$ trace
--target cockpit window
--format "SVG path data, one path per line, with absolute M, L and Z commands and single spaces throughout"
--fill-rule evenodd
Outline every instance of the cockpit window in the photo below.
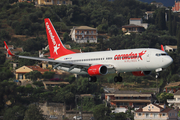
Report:
M 156 56 L 166 56 L 168 54 L 166 53 L 157 53 Z

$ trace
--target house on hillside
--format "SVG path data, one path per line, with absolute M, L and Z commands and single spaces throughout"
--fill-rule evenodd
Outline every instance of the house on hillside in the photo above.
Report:
M 163 3 L 159 2 L 151 2 L 151 5 L 155 5 L 157 8 L 161 8 L 164 7 Z
M 48 5 L 48 6 L 51 5 L 70 5 L 68 4 L 72 5 L 72 1 L 70 0 L 36 0 L 35 3 L 35 5 L 41 6 Z
M 180 82 L 172 82 L 174 83 L 170 83 L 164 87 L 166 89 L 164 91 L 167 93 L 174 93 L 178 90 L 180 90 Z
M 149 20 L 149 18 L 153 18 L 153 15 L 154 11 L 146 11 L 144 15 L 144 19 Z
M 11 50 L 12 54 L 16 54 L 17 53 L 23 52 L 23 48 L 14 48 L 14 46 L 12 45 L 8 45 L 9 49 Z M 6 59 L 8 60 L 12 60 L 12 56 L 8 54 L 5 46 L 4 47 L 0 47 L 0 49 L 5 55 L 6 53 Z
M 171 108 L 166 108 L 166 106 L 164 105 L 150 104 L 142 108 L 140 108 L 134 112 L 134 120 L 178 120 L 178 111 L 180 110 Z
M 130 18 L 129 23 L 130 24 L 138 25 L 144 27 L 146 30 L 148 27 L 148 23 L 143 23 L 143 22 L 142 18 Z
M 70 33 L 69 35 L 72 39 L 74 41 L 78 43 L 88 43 L 86 42 L 93 43 L 97 43 L 97 35 L 98 37 L 97 29 L 95 28 L 90 27 L 86 26 L 77 26 L 72 28 Z
M 148 23 L 143 23 L 142 18 L 130 18 L 129 21 L 129 25 L 126 25 L 122 26 L 122 30 L 125 34 L 125 32 L 129 33 L 133 32 L 138 33 L 142 33 L 140 32 L 146 31 L 144 30 L 148 28 Z
M 163 46 L 166 47 L 164 49 L 169 52 L 176 52 L 177 48 L 177 46 L 167 45 Z
M 25 74 L 30 72 L 33 71 L 38 71 L 42 73 L 40 74 L 43 74 L 47 71 L 55 72 L 53 70 L 45 69 L 42 68 L 38 66 L 23 66 L 15 70 L 16 79 L 19 80 L 29 80 L 29 78 L 26 78 Z
M 174 99 L 167 99 L 167 103 L 169 103 L 169 105 L 174 105 L 172 106 L 180 108 L 180 90 L 179 90 L 175 93 L 174 94 Z
M 180 1 L 177 1 L 175 0 L 175 4 L 172 8 L 172 11 L 175 12 L 180 12 Z
M 152 103 L 154 99 L 154 97 L 152 93 L 144 93 L 133 91 L 123 91 L 115 90 L 117 91 L 105 93 L 105 99 L 108 105 L 109 104 L 111 107 L 116 108 L 126 108 L 130 107 L 137 108 L 146 106 L 148 104 Z

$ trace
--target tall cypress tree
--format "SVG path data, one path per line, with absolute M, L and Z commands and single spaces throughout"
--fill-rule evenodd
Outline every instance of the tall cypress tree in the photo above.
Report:
M 180 52 L 180 33 L 179 35 L 180 31 L 180 28 L 178 28 L 177 41 L 177 49 L 178 55 Z
M 175 15 L 172 23 L 172 35 L 176 36 L 177 28 L 177 24 L 176 17 Z M 178 32 L 179 32 L 179 31 L 178 30 Z
M 171 9 L 169 9 L 168 16 L 169 29 L 170 36 L 171 35 L 173 35 L 172 28 L 172 20 Z

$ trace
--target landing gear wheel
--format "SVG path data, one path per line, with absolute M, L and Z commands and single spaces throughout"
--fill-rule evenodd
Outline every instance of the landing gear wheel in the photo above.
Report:
M 118 77 L 116 76 L 115 75 L 114 80 L 115 83 L 118 82 Z
M 91 82 L 96 82 L 97 80 L 96 76 L 89 76 L 88 81 Z
M 120 76 L 115 76 L 114 79 L 115 84 L 117 82 L 122 82 L 123 78 Z

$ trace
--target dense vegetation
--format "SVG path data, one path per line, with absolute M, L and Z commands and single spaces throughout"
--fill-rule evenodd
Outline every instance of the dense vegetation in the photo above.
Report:
M 43 18 L 50 18 L 59 34 L 64 37 L 63 42 L 71 45 L 75 49 L 81 49 L 84 51 L 95 51 L 106 50 L 107 48 L 116 49 L 123 49 L 143 47 L 147 47 L 160 48 L 160 44 L 169 45 L 178 45 L 178 50 L 173 53 L 169 53 L 174 60 L 173 64 L 164 71 L 160 73 L 160 77 L 158 86 L 163 90 L 163 87 L 168 83 L 172 81 L 179 81 L 179 74 L 180 70 L 179 67 L 180 61 L 179 57 L 180 49 L 180 33 L 179 19 L 178 15 L 170 10 L 158 9 L 154 6 L 135 0 L 114 0 L 113 2 L 106 0 L 72 0 L 74 5 L 68 5 L 39 7 L 35 7 L 33 3 L 25 3 L 27 2 L 11 4 L 18 0 L 0 0 L 0 47 L 4 46 L 3 41 L 9 42 L 7 44 L 12 44 L 16 47 L 23 47 L 24 51 L 21 55 L 34 56 L 38 56 L 38 51 L 47 45 L 44 23 Z M 65 85 L 60 88 L 58 87 L 50 87 L 45 91 L 42 84 L 36 81 L 39 76 L 48 78 L 48 73 L 42 76 L 37 72 L 33 72 L 26 75 L 34 81 L 35 89 L 32 85 L 22 86 L 17 86 L 14 82 L 8 82 L 13 80 L 12 68 L 9 61 L 5 61 L 5 56 L 1 51 L 0 56 L 0 76 L 1 74 L 0 83 L 1 88 L 0 97 L 0 115 L 3 115 L 5 120 L 9 120 L 9 116 L 15 116 L 12 118 L 19 120 L 23 119 L 26 120 L 32 111 L 39 111 L 38 106 L 29 106 L 28 108 L 24 106 L 34 102 L 42 102 L 46 101 L 53 102 L 64 102 L 75 110 L 75 94 L 93 94 L 95 95 L 94 99 L 85 98 L 81 100 L 84 110 L 93 111 L 96 119 L 118 119 L 120 116 L 123 120 L 126 117 L 132 117 L 129 113 L 125 114 L 114 114 L 110 113 L 110 109 L 102 105 L 102 101 L 98 96 L 103 92 L 102 89 L 101 83 L 113 83 L 113 78 L 111 75 L 103 77 L 98 77 L 98 81 L 95 83 L 88 83 L 86 78 L 80 76 L 78 81 L 75 82 L 73 76 L 64 78 L 72 84 L 68 85 Z M 91 43 L 83 44 L 79 44 L 72 42 L 68 35 L 70 29 L 74 26 L 78 26 L 79 25 L 85 25 L 98 28 L 98 33 L 102 34 L 107 33 L 107 37 L 98 35 L 98 43 L 96 44 Z M 140 17 L 142 19 L 145 11 L 155 11 L 153 18 L 143 21 L 149 23 L 149 27 L 146 31 L 139 34 L 124 35 L 121 29 L 122 25 L 127 25 L 130 18 Z M 149 79 L 155 79 L 150 76 L 142 77 L 134 77 L 129 73 L 122 74 L 124 81 L 128 82 L 141 83 L 147 85 Z M 36 61 L 20 59 L 14 59 L 18 61 L 20 66 L 25 65 L 35 65 Z M 159 96 L 160 101 L 165 101 L 162 96 L 170 97 L 163 94 Z M 33 117 L 41 118 L 41 110 L 38 115 Z M 6 102 L 10 100 L 11 104 L 7 106 Z M 165 18 L 165 12 L 167 15 L 167 22 Z M 155 77 L 155 72 L 151 74 Z M 151 87 L 155 87 L 154 83 Z

